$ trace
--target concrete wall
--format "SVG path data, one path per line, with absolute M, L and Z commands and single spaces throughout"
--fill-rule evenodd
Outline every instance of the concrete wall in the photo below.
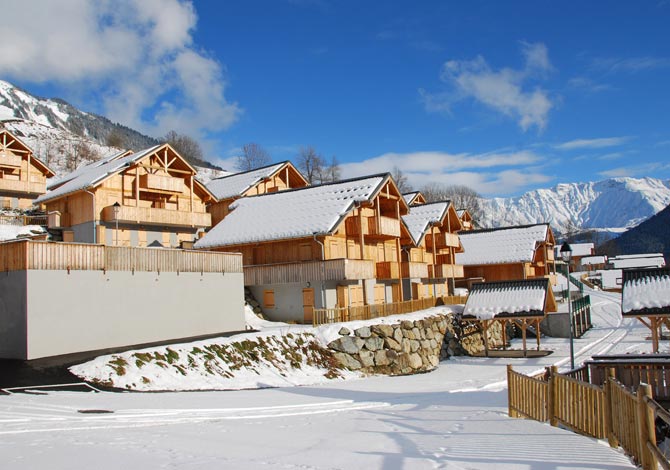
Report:
M 30 359 L 193 337 L 245 330 L 243 307 L 243 273 L 237 273 L 168 273 L 80 271 L 61 271 L 31 270 L 12 273 L 0 279 L 0 290 L 4 300 L 0 331 L 1 357 L 7 358 Z M 17 338 L 25 338 L 23 345 Z M 20 324 L 23 316 L 26 324 Z

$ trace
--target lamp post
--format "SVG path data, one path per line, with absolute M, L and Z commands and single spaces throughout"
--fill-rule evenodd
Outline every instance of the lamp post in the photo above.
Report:
M 118 246 L 118 222 L 119 214 L 121 206 L 118 201 L 113 204 L 113 210 L 115 221 L 115 226 L 116 224 L 115 231 L 115 246 Z
M 565 262 L 566 266 L 567 291 L 568 299 L 568 310 L 569 328 L 570 352 L 571 370 L 575 370 L 573 336 L 573 324 L 571 304 L 570 285 L 570 278 L 569 269 L 572 253 L 571 246 L 565 241 L 560 248 L 561 259 Z

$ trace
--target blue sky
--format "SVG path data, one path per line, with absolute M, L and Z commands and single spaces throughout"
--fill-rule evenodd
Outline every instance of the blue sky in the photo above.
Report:
M 0 46 L 0 77 L 37 94 L 62 97 L 76 105 L 158 137 L 171 128 L 194 136 L 201 142 L 209 159 L 230 169 L 238 149 L 246 142 L 260 143 L 277 160 L 294 159 L 301 146 L 312 146 L 328 159 L 336 155 L 346 177 L 400 168 L 417 188 L 429 181 L 469 185 L 486 196 L 503 196 L 564 182 L 591 181 L 617 176 L 670 178 L 670 1 L 611 2 L 475 1 L 372 2 L 313 0 L 217 1 L 137 0 L 99 1 L 71 0 L 67 2 L 9 2 L 2 20 L 5 39 Z

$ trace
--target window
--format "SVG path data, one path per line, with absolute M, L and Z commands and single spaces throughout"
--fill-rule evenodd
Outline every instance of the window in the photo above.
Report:
M 274 290 L 265 290 L 263 296 L 263 303 L 265 308 L 275 308 Z

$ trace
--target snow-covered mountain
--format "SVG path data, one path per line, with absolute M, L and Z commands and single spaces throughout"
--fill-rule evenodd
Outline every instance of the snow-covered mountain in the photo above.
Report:
M 36 155 L 61 176 L 90 161 L 100 159 L 124 149 L 138 150 L 158 144 L 158 140 L 116 123 L 102 116 L 81 111 L 63 100 L 39 98 L 5 81 L 0 80 L 0 126 L 12 132 L 32 148 Z M 221 171 L 215 168 L 207 168 L 208 162 L 193 162 L 197 166 L 199 178 L 204 181 L 220 176 Z
M 589 229 L 617 233 L 637 225 L 670 205 L 670 180 L 661 180 L 648 177 L 639 179 L 623 177 L 596 182 L 559 184 L 550 189 L 541 189 L 530 191 L 518 197 L 489 199 L 481 201 L 482 211 L 480 224 L 485 227 L 491 227 L 548 222 L 557 231 L 563 233 L 571 231 L 576 228 L 584 230 Z

